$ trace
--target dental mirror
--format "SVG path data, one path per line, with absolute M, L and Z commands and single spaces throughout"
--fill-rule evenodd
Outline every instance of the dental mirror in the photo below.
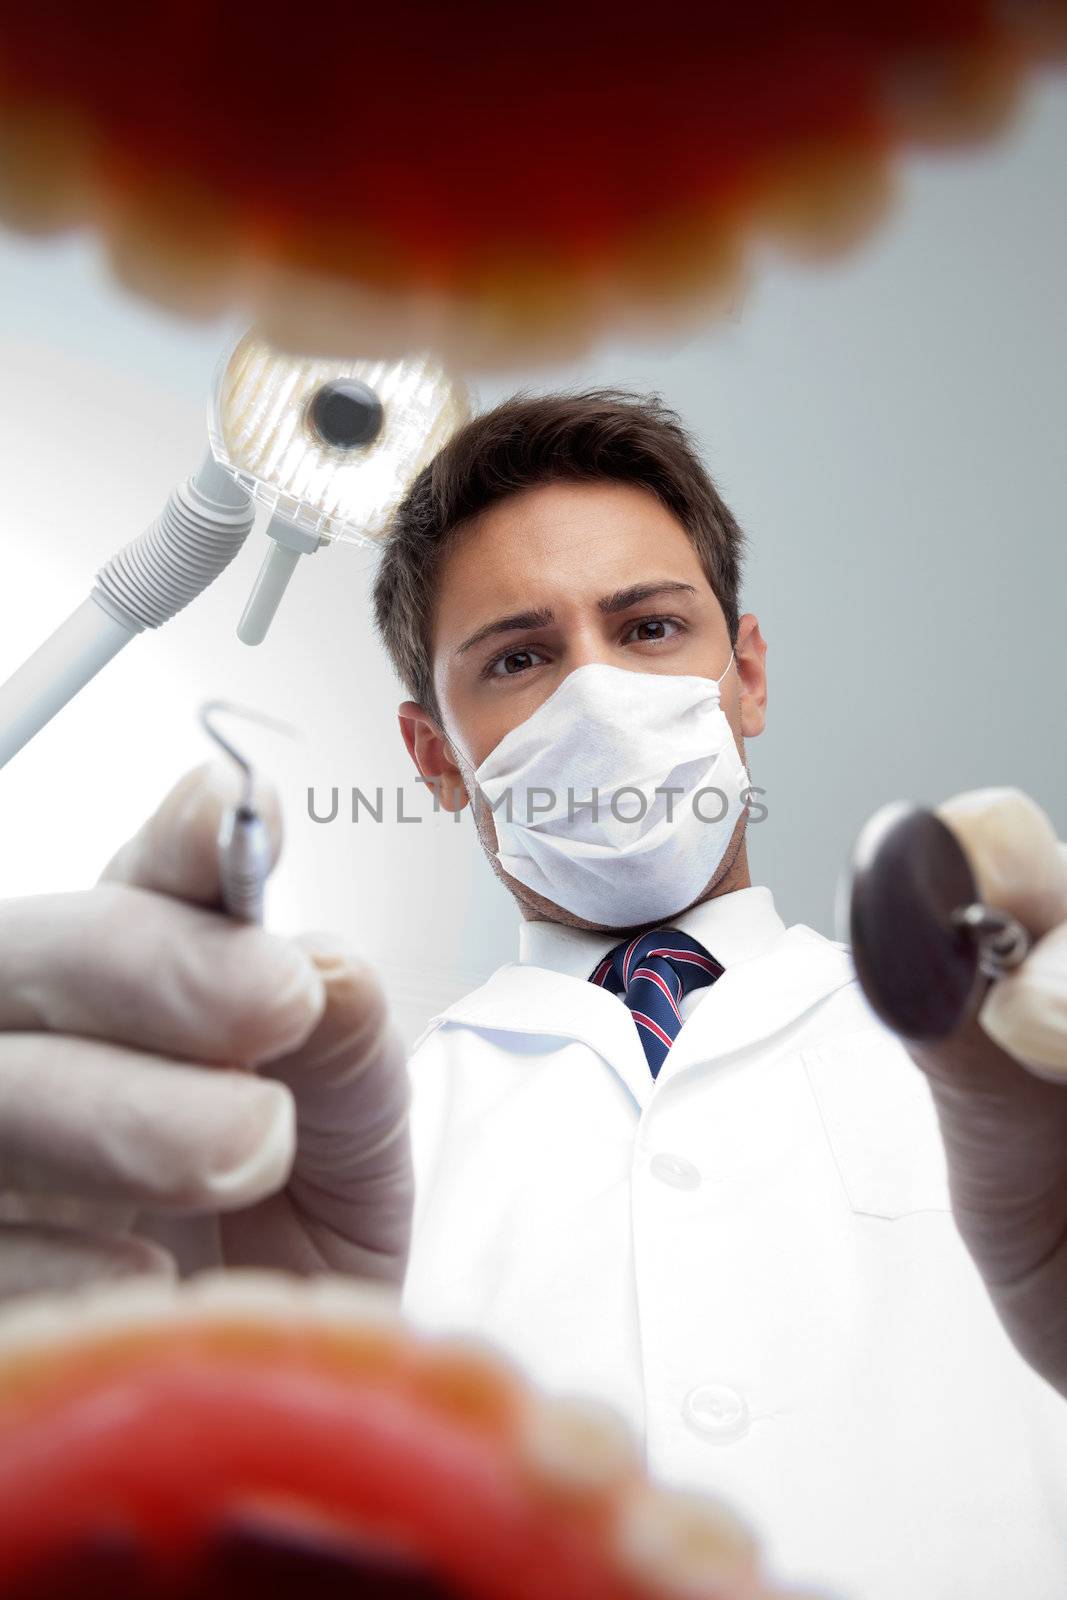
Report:
M 862 829 L 853 852 L 847 906 L 853 961 L 866 998 L 880 1019 L 898 1035 L 917 1040 L 942 1039 L 956 1032 L 973 1012 L 987 983 L 1022 962 L 1030 946 L 1029 935 L 1014 918 L 982 904 L 971 865 L 952 831 L 932 811 L 900 801 L 880 809 Z

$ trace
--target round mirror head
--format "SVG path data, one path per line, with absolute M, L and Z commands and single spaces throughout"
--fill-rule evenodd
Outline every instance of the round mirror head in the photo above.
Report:
M 916 1040 L 945 1038 L 956 1031 L 969 1014 L 980 986 L 979 950 L 973 937 L 957 921 L 954 915 L 977 900 L 976 884 L 969 862 L 953 833 L 933 812 L 905 803 L 896 803 L 878 811 L 861 832 L 853 854 L 849 909 L 849 928 L 854 964 L 867 1000 L 881 1020 L 897 1034 Z

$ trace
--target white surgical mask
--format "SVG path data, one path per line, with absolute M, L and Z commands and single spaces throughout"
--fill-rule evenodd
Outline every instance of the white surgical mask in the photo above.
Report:
M 474 771 L 476 785 L 493 811 L 501 865 L 513 878 L 574 915 L 605 926 L 626 927 L 667 918 L 691 903 L 714 876 L 745 806 L 749 779 L 720 702 L 720 679 L 635 671 L 592 663 L 572 671 L 548 699 L 501 740 Z

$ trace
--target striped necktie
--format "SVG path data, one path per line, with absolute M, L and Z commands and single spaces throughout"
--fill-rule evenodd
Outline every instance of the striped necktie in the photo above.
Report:
M 620 996 L 633 1015 L 652 1076 L 656 1077 L 682 1025 L 680 1006 L 683 996 L 691 990 L 714 983 L 725 969 L 697 941 L 677 929 L 659 928 L 618 944 L 599 964 L 588 980 Z

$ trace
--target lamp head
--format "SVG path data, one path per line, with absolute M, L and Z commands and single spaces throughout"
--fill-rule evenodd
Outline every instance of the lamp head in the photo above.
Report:
M 249 330 L 220 362 L 209 408 L 209 432 L 213 454 L 272 516 L 267 532 L 275 540 L 238 632 L 247 643 L 260 642 L 298 557 L 332 540 L 377 544 L 384 539 L 392 514 L 417 475 L 471 414 L 470 396 L 464 384 L 424 351 L 396 361 L 333 360 L 292 356 L 275 348 Z

